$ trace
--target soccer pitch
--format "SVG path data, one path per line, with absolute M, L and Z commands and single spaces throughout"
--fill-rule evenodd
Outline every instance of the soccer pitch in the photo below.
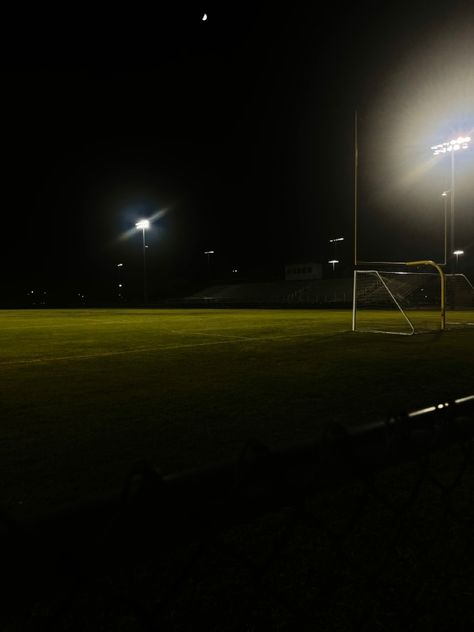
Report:
M 237 458 L 244 441 L 254 438 L 274 447 L 317 438 L 326 422 L 353 424 L 384 418 L 389 412 L 407 410 L 435 401 L 474 393 L 474 333 L 472 329 L 407 337 L 352 333 L 350 310 L 82 310 L 0 311 L 2 413 L 0 433 L 0 473 L 3 481 L 1 502 L 8 510 L 28 513 L 118 489 L 134 464 L 145 459 L 166 473 Z

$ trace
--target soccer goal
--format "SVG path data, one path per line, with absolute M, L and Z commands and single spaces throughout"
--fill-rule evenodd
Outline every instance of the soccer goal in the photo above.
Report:
M 474 325 L 474 288 L 465 275 L 460 274 L 444 275 L 440 267 L 432 262 L 412 262 L 405 265 L 432 265 L 436 271 L 390 271 L 377 269 L 355 270 L 354 274 L 353 315 L 353 331 L 359 331 L 411 335 L 418 333 L 438 331 L 449 328 Z

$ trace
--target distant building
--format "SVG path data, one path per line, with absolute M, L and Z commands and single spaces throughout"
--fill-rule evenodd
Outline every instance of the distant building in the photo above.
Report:
M 322 279 L 322 267 L 320 263 L 312 263 L 285 264 L 285 280 L 299 280 Z

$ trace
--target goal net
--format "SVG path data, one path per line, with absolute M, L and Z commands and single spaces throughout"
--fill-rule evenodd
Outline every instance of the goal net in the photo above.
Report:
M 442 330 L 442 278 L 438 273 L 430 272 L 367 270 L 355 270 L 354 278 L 353 330 L 408 335 L 417 333 Z M 464 274 L 449 274 L 444 276 L 445 290 L 445 320 L 447 328 L 474 325 L 474 287 Z
M 449 274 L 445 276 L 446 282 L 446 324 L 451 328 L 467 326 L 474 326 L 474 287 L 468 278 L 463 274 Z

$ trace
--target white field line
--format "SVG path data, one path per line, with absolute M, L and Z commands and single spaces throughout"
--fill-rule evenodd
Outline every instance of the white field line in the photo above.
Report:
M 4 331 L 16 330 L 20 335 L 22 331 L 30 329 L 42 329 L 46 328 L 51 330 L 53 333 L 55 329 L 75 327 L 79 329 L 83 326 L 97 323 L 106 325 L 115 324 L 119 325 L 131 323 L 125 320 L 121 321 L 114 320 L 108 321 L 89 319 L 78 322 L 61 324 L 39 324 L 7 327 L 1 327 L 0 334 Z
M 315 334 L 307 333 L 303 334 L 267 336 L 242 338 L 225 338 L 221 340 L 198 343 L 193 343 L 169 345 L 140 347 L 130 349 L 77 355 L 59 356 L 47 358 L 34 358 L 0 362 L 0 366 L 26 365 L 33 364 L 45 364 L 58 361 L 79 360 L 147 352 L 153 352 L 209 346 L 229 344 L 244 340 L 249 341 L 282 340 L 287 340 L 299 337 L 311 337 Z M 326 340 L 328 336 L 326 335 L 321 339 Z M 343 333 L 342 329 L 341 331 L 336 333 Z
M 189 331 L 188 329 L 185 333 L 186 335 L 199 336 L 203 336 L 223 338 L 229 341 L 233 339 L 240 340 L 252 340 L 258 339 L 255 337 L 243 336 L 239 335 L 225 334 L 226 335 L 215 333 L 210 333 L 202 331 Z M 171 330 L 171 333 L 182 334 L 183 332 L 176 330 Z M 258 338 L 261 339 L 261 337 Z
M 115 325 L 130 324 L 130 320 L 120 320 L 116 319 L 110 320 L 83 317 L 80 321 L 70 322 L 62 324 L 53 324 L 49 323 L 41 324 L 29 324 L 10 326 L 0 326 L 0 336 L 3 331 L 9 331 L 16 330 L 20 335 L 22 331 L 30 329 L 50 329 L 53 333 L 56 329 L 73 327 L 78 328 L 95 323 L 101 325 Z M 204 322 L 209 321 L 209 316 L 193 316 L 193 319 Z M 261 326 L 258 324 L 253 325 L 249 323 L 245 325 L 249 329 L 257 329 Z M 235 325 L 227 325 L 229 326 L 219 327 L 220 330 L 235 329 Z M 140 323 L 148 326 L 151 321 L 145 317 Z M 182 330 L 166 330 L 175 333 L 182 333 Z M 299 325 L 294 325 L 289 329 L 299 329 Z M 190 330 L 199 332 L 202 330 Z M 141 324 L 136 322 L 133 325 Z

